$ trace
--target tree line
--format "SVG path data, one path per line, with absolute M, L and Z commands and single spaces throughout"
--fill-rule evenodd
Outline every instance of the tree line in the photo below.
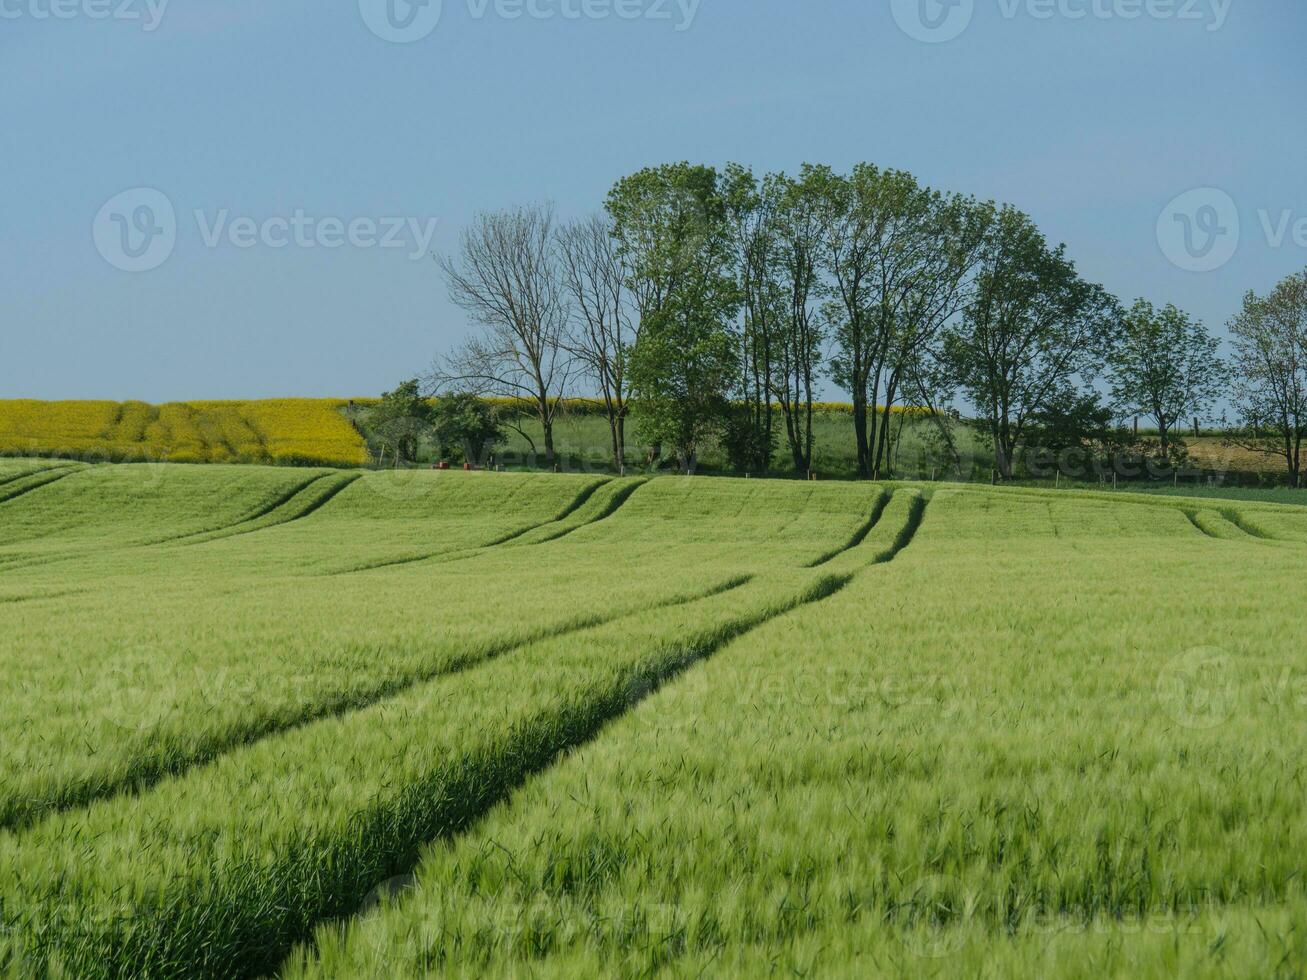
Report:
M 896 405 L 920 409 L 943 456 L 960 469 L 959 426 L 974 425 L 992 447 L 998 477 L 1016 479 L 1030 454 L 1090 443 L 1107 452 L 1125 452 L 1124 419 L 1147 417 L 1159 435 L 1156 445 L 1130 447 L 1173 466 L 1185 451 L 1177 432 L 1225 395 L 1239 413 L 1229 437 L 1239 445 L 1283 458 L 1292 485 L 1301 486 L 1301 444 L 1307 429 L 1307 272 L 1287 280 L 1265 298 L 1250 294 L 1230 327 L 1233 351 L 1228 362 L 1206 327 L 1177 308 L 1140 300 L 1130 307 L 1078 273 L 1064 245 L 1051 246 L 1030 217 L 1016 208 L 924 186 L 908 173 L 861 163 L 848 173 L 806 164 L 794 175 L 678 163 L 644 169 L 615 183 L 600 214 L 562 223 L 548 204 L 477 215 L 452 254 L 437 257 L 451 296 L 479 328 L 470 341 L 440 358 L 428 379 L 430 393 L 518 398 L 542 429 L 546 464 L 556 459 L 554 429 L 567 398 L 581 391 L 598 397 L 608 422 L 614 466 L 625 466 L 629 427 L 652 449 L 647 463 L 667 459 L 692 472 L 702 446 L 715 439 L 738 470 L 766 474 L 780 454 L 799 476 L 813 470 L 815 396 L 827 378 L 851 394 L 858 476 L 875 480 L 889 475 L 897 431 L 891 423 Z

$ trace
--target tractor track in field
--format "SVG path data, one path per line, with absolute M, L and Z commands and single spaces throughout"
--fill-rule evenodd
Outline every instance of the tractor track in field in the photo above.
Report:
M 1237 509 L 1228 507 L 1217 511 L 1221 516 L 1238 530 L 1249 537 L 1261 541 L 1277 541 L 1282 540 L 1275 537 L 1248 521 Z
M 363 690 L 328 698 L 288 717 L 266 719 L 241 731 L 199 742 L 190 753 L 172 758 L 144 758 L 110 781 L 98 776 L 64 786 L 43 800 L 0 800 L 0 831 L 19 832 L 47 817 L 121 795 L 142 793 L 166 779 L 181 776 L 243 747 L 295 731 L 313 723 L 361 711 L 427 683 L 474 669 L 522 648 L 605 625 L 635 615 L 678 607 L 722 595 L 747 585 L 755 576 L 740 574 L 702 591 L 674 597 L 641 609 L 585 616 L 564 625 L 485 647 L 479 652 L 455 657 L 430 670 L 418 671 Z
M 600 512 L 592 519 L 583 523 L 570 528 L 564 529 L 535 541 L 531 542 L 531 546 L 546 544 L 562 539 L 576 532 L 604 522 L 615 515 L 631 498 L 637 492 L 648 484 L 648 480 L 642 480 L 628 487 L 620 489 Z
M 156 976 L 250 976 L 274 973 L 298 943 L 311 942 L 318 927 L 356 915 L 378 883 L 415 869 L 426 844 L 459 836 L 476 827 L 488 812 L 573 752 L 601 737 L 609 725 L 731 643 L 790 613 L 828 600 L 873 568 L 892 562 L 914 542 L 930 501 L 917 496 L 891 547 L 856 557 L 869 559 L 846 573 L 813 572 L 777 592 L 767 592 L 741 610 L 693 618 L 684 632 L 669 635 L 655 620 L 634 656 L 608 673 L 600 672 L 572 695 L 565 688 L 488 743 L 470 743 L 447 759 L 435 759 L 401 786 L 391 786 L 351 815 L 347 834 L 325 833 L 278 857 L 255 877 L 243 877 L 245 865 L 213 869 L 218 879 L 186 878 L 168 882 L 156 905 L 127 908 L 75 935 L 79 948 L 63 947 L 57 934 L 41 940 L 38 956 L 70 954 L 89 972 L 106 975 L 138 972 L 148 958 Z M 169 776 L 180 775 L 225 753 L 211 750 L 209 759 L 158 766 L 152 776 L 141 773 L 111 794 L 98 786 L 90 801 L 108 796 L 140 793 Z M 183 908 L 203 909 L 220 898 L 215 885 L 239 908 L 258 910 L 246 917 L 175 916 Z M 737 576 L 707 592 L 612 616 L 613 620 L 679 604 L 689 604 L 742 586 L 751 579 Z M 416 677 L 401 684 L 387 683 L 372 704 L 424 683 Z M 329 714 L 315 705 L 313 716 L 265 733 L 263 738 L 302 727 Z M 365 707 L 355 695 L 329 713 L 342 716 Z M 226 737 L 230 750 L 259 741 L 247 731 L 238 739 Z M 160 957 L 183 947 L 201 959 Z M 48 805 L 31 814 L 24 826 L 54 811 Z M 512 643 L 510 649 L 549 638 L 541 637 Z M 51 924 L 38 916 L 31 923 L 37 930 Z M 445 664 L 430 679 L 455 672 Z M 483 655 L 458 670 L 481 665 Z M 77 804 L 67 799 L 61 809 L 71 809 Z
M 0 488 L 16 482 L 43 474 L 48 474 L 55 471 L 78 469 L 83 467 L 76 464 L 61 464 L 57 463 L 47 466 L 40 466 L 24 471 L 17 472 L 8 476 L 0 477 Z M 0 489 L 1 494 L 4 489 Z
M 1251 524 L 1234 508 L 1206 509 L 1186 509 L 1182 513 L 1198 531 L 1210 539 L 1225 542 L 1269 544 L 1283 544 L 1292 543 L 1276 537 Z M 1231 534 L 1221 534 L 1221 530 L 1228 530 Z
M 90 590 L 79 589 L 77 590 L 66 590 L 40 594 L 16 596 L 0 596 L 0 606 L 8 606 L 45 600 L 68 598 L 88 594 Z
M 178 539 L 177 543 L 185 547 L 195 546 L 221 540 L 225 540 L 291 524 L 304 519 L 319 511 L 339 495 L 363 477 L 359 474 L 328 475 L 312 481 L 278 505 L 262 514 L 218 531 L 202 532 L 193 538 Z M 275 514 L 278 509 L 287 508 L 299 497 L 307 493 L 319 484 L 334 479 L 336 484 L 328 488 L 320 495 L 303 506 L 266 523 L 261 523 L 254 527 L 247 527 Z
M 830 563 L 842 555 L 853 550 L 862 544 L 880 522 L 894 495 L 895 490 L 885 490 L 880 493 L 867 522 L 860 527 L 846 544 L 823 555 L 804 567 L 811 568 L 818 568 Z
M 534 532 L 548 529 L 553 521 L 514 537 L 507 542 L 500 542 L 514 547 L 536 547 L 561 540 L 576 532 L 600 523 L 615 515 L 620 508 L 648 481 L 642 481 L 632 486 L 620 489 L 595 518 L 583 522 L 574 526 L 551 532 L 540 538 L 523 542 L 522 538 L 531 536 Z M 431 559 L 432 563 L 443 565 L 474 559 L 485 553 L 486 548 L 477 548 L 447 554 Z
M 97 555 L 141 550 L 170 545 L 187 547 L 244 535 L 300 520 L 319 510 L 356 481 L 362 478 L 362 474 L 337 474 L 328 473 L 301 482 L 279 495 L 275 500 L 233 522 L 202 530 L 160 539 L 99 549 L 93 553 Z M 268 517 L 320 483 L 332 479 L 341 479 L 339 485 L 301 510 L 280 520 L 273 521 L 248 528 L 244 526 Z M 87 557 L 91 552 L 78 550 L 32 559 L 0 560 L 0 575 L 13 571 L 42 567 Z
M 753 615 L 740 617 L 704 634 L 658 666 L 649 668 L 648 676 L 635 678 L 618 697 L 601 698 L 587 714 L 575 708 L 576 722 L 558 726 L 567 733 L 550 745 L 530 746 L 528 737 L 520 736 L 523 745 L 504 745 L 505 764 L 496 768 L 502 775 L 497 785 L 472 784 L 466 787 L 440 787 L 439 800 L 471 800 L 454 814 L 425 814 L 425 823 L 437 832 L 424 835 L 417 826 L 412 840 L 404 841 L 391 876 L 358 895 L 354 910 L 347 915 L 321 916 L 305 933 L 282 945 L 280 961 L 250 964 L 250 973 L 277 973 L 297 943 L 307 943 L 312 950 L 317 928 L 335 922 L 344 922 L 366 911 L 367 896 L 392 881 L 413 882 L 423 847 L 470 832 L 494 807 L 511 802 L 513 796 L 532 779 L 541 776 L 562 760 L 600 738 L 608 726 L 675 681 L 691 667 L 714 656 L 720 649 L 791 613 L 817 605 L 839 594 L 863 573 L 891 563 L 912 544 L 925 519 L 930 499 L 921 495 L 914 500 L 906 520 L 890 548 L 859 569 L 848 573 L 823 575 L 799 593 Z M 378 823 L 386 819 L 386 814 L 377 814 Z
M 1212 540 L 1224 540 L 1203 525 L 1200 519 L 1198 511 L 1193 510 L 1183 510 L 1184 515 L 1190 523 L 1199 533 Z
M 35 474 L 28 474 L 29 477 L 35 477 L 35 482 L 10 492 L 0 489 L 0 505 L 8 504 L 14 500 L 19 499 L 31 493 L 49 486 L 83 470 L 83 467 L 71 466 L 73 467 L 55 467 L 51 473 L 44 470 L 39 471 Z
M 390 559 L 321 573 L 321 577 L 335 577 L 362 573 L 428 562 L 442 563 L 470 558 L 515 541 L 527 535 L 564 521 L 582 507 L 602 488 L 612 483 L 612 479 L 605 479 L 593 486 L 583 489 L 563 511 L 550 519 L 524 528 L 520 528 L 484 544 L 466 548 L 460 548 L 395 559 Z
M 153 541 L 141 546 L 155 546 L 173 544 L 200 543 L 189 539 L 222 533 L 263 518 L 289 503 L 293 499 L 320 481 L 330 478 L 334 474 L 321 474 L 295 484 L 280 494 L 272 501 L 259 507 L 234 521 L 216 526 Z

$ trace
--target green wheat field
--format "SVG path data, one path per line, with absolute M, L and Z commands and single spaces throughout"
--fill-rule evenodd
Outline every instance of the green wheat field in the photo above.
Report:
M 157 977 L 1298 976 L 1307 971 L 1307 654 L 1304 629 L 1307 508 L 1258 501 L 905 483 L 878 485 L 742 480 L 10 461 L 0 462 L 0 617 L 3 621 L 0 789 L 0 968 L 12 976 Z

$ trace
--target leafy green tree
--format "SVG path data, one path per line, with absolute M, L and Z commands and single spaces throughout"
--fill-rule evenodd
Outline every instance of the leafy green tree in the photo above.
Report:
M 485 400 L 471 393 L 455 393 L 442 396 L 436 401 L 432 422 L 432 433 L 438 456 L 441 460 L 452 463 L 470 462 L 474 465 L 484 465 L 495 449 L 505 441 L 505 431 L 499 412 Z
M 981 250 L 974 297 L 963 319 L 948 331 L 944 352 L 952 371 L 969 397 L 993 443 L 998 473 L 1006 480 L 1012 479 L 1018 451 L 1024 446 L 1032 418 L 1067 400 L 1068 391 L 1091 384 L 1113 343 L 1119 323 L 1119 303 L 1099 286 L 1081 280 L 1062 245 L 1052 249 L 1029 217 L 1014 208 L 1004 207 L 987 230 Z
M 1266 298 L 1251 292 L 1245 298 L 1243 309 L 1230 323 L 1234 351 L 1236 404 L 1246 431 L 1230 436 L 1235 445 L 1283 459 L 1291 487 L 1303 486 L 1303 448 L 1307 435 L 1307 271 L 1287 278 Z
M 979 256 L 985 214 L 967 199 L 947 197 L 920 185 L 910 173 L 860 164 L 846 178 L 818 169 L 810 177 L 821 182 L 825 199 L 825 260 L 833 286 L 834 301 L 827 304 L 835 345 L 831 376 L 852 395 L 859 476 L 879 478 L 892 439 L 890 404 L 901 394 L 905 373 L 921 345 L 931 342 L 963 303 Z
M 732 267 L 726 208 L 715 169 L 682 163 L 645 169 L 618 182 L 608 197 L 607 208 L 640 318 L 640 335 L 633 351 L 629 371 L 641 435 L 656 448 L 670 444 L 684 469 L 693 470 L 702 441 L 722 430 L 737 372 L 738 358 L 731 327 L 740 305 Z
M 419 382 L 415 379 L 402 383 L 394 390 L 383 394 L 377 406 L 368 413 L 364 426 L 370 442 L 379 448 L 381 461 L 390 456 L 397 468 L 402 462 L 413 462 L 417 460 L 421 441 L 430 434 L 433 412 L 432 404 L 422 396 Z
M 1225 368 L 1219 357 L 1219 341 L 1211 336 L 1201 323 L 1191 319 L 1171 303 L 1160 310 L 1141 298 L 1123 319 L 1120 337 L 1108 352 L 1113 400 L 1121 414 L 1152 418 L 1159 431 L 1161 456 L 1169 460 L 1172 455 L 1172 431 L 1187 418 L 1205 415 L 1219 393 L 1225 377 Z
M 773 181 L 759 181 L 750 169 L 737 164 L 729 164 L 722 181 L 730 243 L 742 314 L 736 333 L 739 373 L 737 398 L 727 422 L 725 443 L 733 467 L 748 472 L 766 473 L 770 470 L 776 446 L 773 380 L 786 317 L 786 300 L 779 249 L 778 189 Z
M 1053 475 L 1053 467 L 1060 468 L 1068 476 L 1080 479 L 1089 479 L 1101 474 L 1115 463 L 1124 463 L 1131 446 L 1128 432 L 1116 426 L 1112 406 L 1103 403 L 1100 393 L 1066 385 L 1029 416 L 1024 439 L 1028 458 L 1022 474 L 1046 478 Z
M 804 477 L 812 470 L 814 439 L 814 387 L 821 365 L 825 336 L 820 304 L 827 291 L 822 271 L 823 214 L 821 188 L 822 176 L 817 168 L 805 165 L 797 178 L 778 175 L 768 176 L 764 193 L 775 201 L 776 243 L 775 276 L 779 284 L 783 312 L 774 353 L 776 363 L 770 380 L 785 426 L 785 433 L 796 474 Z

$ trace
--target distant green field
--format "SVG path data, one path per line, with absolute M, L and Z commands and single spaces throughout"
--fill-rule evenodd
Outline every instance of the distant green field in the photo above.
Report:
M 555 425 L 556 449 L 572 469 L 588 468 L 603 472 L 612 466 L 611 439 L 607 422 L 601 415 L 568 415 Z M 814 469 L 825 479 L 855 479 L 857 474 L 856 451 L 852 418 L 848 411 L 821 411 L 814 416 Z M 927 420 L 896 415 L 893 422 L 898 448 L 893 461 L 895 473 L 906 479 L 928 479 L 945 471 L 944 455 L 935 443 L 933 425 Z M 510 430 L 506 451 L 508 465 L 539 463 L 544 438 L 538 422 L 526 422 L 521 432 Z M 968 471 L 987 475 L 992 465 L 992 453 L 985 451 L 974 431 L 959 429 L 958 437 Z M 793 469 L 782 423 L 778 418 L 773 473 L 778 476 L 792 475 Z M 699 461 L 702 473 L 732 473 L 728 461 L 716 445 L 707 446 Z M 632 468 L 642 465 L 648 450 L 639 441 L 633 424 L 628 431 L 628 461 Z
M 1298 778 L 1307 741 L 1307 655 L 1301 631 L 1307 509 L 1257 501 L 965 486 L 538 474 L 35 463 L 0 460 L 0 745 L 0 966 L 11 975 L 99 977 L 742 976 L 1298 976 L 1307 970 L 1302 854 L 1307 850 L 1307 803 Z
M 1301 489 L 1295 490 L 1287 487 L 1271 488 L 1211 487 L 1174 487 L 1161 486 L 1154 488 L 1139 488 L 1145 492 L 1166 496 L 1193 497 L 1205 499 L 1215 498 L 1253 502 L 1290 504 L 1302 506 L 1307 504 L 1307 490 Z

